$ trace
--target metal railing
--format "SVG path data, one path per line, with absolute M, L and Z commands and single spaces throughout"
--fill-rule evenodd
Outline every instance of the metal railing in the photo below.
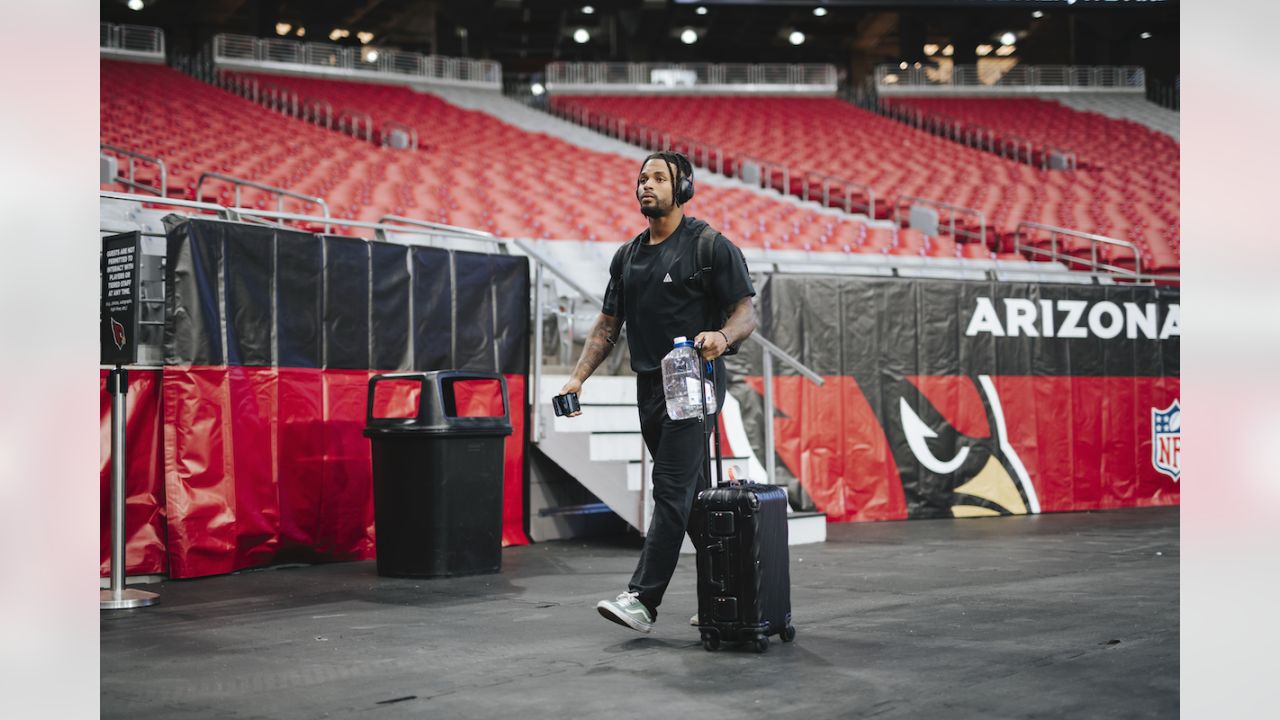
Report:
M 1015 65 L 1001 75 L 985 78 L 980 74 L 978 65 L 954 65 L 949 68 L 927 66 L 902 68 L 898 65 L 883 64 L 876 66 L 874 74 L 877 93 L 891 93 L 928 91 L 961 93 L 984 92 L 1024 93 L 1076 91 L 1081 90 L 1106 92 L 1111 91 L 1144 92 L 1146 84 L 1145 69 L 1139 66 L 1117 66 Z
M 317 125 L 332 130 L 334 126 L 334 112 L 332 104 L 323 99 L 309 98 L 302 103 L 300 118 Z
M 364 140 L 372 142 L 373 138 L 373 121 L 371 116 L 367 113 L 349 109 L 343 109 L 338 116 L 336 125 L 339 130 L 360 139 L 360 129 L 364 129 Z
M 1139 281 L 1157 279 L 1176 280 L 1176 276 L 1143 273 L 1140 248 L 1134 243 L 1104 236 L 1023 220 L 1015 229 L 1014 252 L 1031 255 L 1071 265 L 1083 266 L 1093 272 L 1106 272 L 1114 275 Z M 1119 247 L 1132 254 L 1134 263 L 1132 270 L 1099 259 L 1099 246 Z M 1060 251 L 1060 238 L 1071 238 L 1087 241 L 1089 249 L 1089 258 L 1083 258 L 1068 251 Z M 1048 235 L 1048 250 L 1043 247 L 1043 241 L 1037 242 L 1033 237 L 1033 233 L 1043 233 Z
M 269 83 L 263 83 L 258 89 L 259 102 L 266 107 L 282 114 L 294 116 L 299 115 L 300 107 L 299 97 L 296 91 Z
M 235 209 L 243 211 L 241 205 L 242 187 L 248 187 L 274 194 L 276 202 L 277 211 L 283 213 L 284 198 L 289 197 L 319 206 L 323 212 L 323 218 L 324 232 L 329 232 L 330 225 L 334 223 L 328 204 L 323 198 L 302 194 L 282 188 L 246 179 L 214 172 L 205 172 L 200 175 L 196 185 L 195 194 L 197 198 L 201 197 L 201 189 L 206 180 L 216 180 L 231 184 L 233 188 Z M 253 213 L 240 212 L 244 214 L 257 214 Z
M 100 51 L 128 56 L 146 57 L 163 60 L 165 53 L 165 39 L 163 31 L 159 28 L 126 24 L 117 24 L 100 22 Z
M 831 64 L 763 64 L 661 63 L 553 62 L 546 67 L 545 85 L 548 91 L 627 89 L 642 91 L 673 92 L 713 89 L 731 90 L 744 93 L 760 91 L 777 92 L 835 93 L 837 85 L 837 71 Z
M 167 166 L 162 158 L 147 155 L 110 144 L 100 143 L 100 150 L 105 150 L 127 158 L 128 177 L 123 177 L 117 174 L 116 181 L 133 189 L 154 193 L 162 197 L 166 197 L 168 192 L 167 181 Z M 155 166 L 158 171 L 159 187 L 137 182 L 135 174 L 136 170 L 135 161 L 142 161 Z
M 398 131 L 403 133 L 408 145 L 406 149 L 416 150 L 419 146 L 419 137 L 416 129 L 406 124 L 395 121 L 384 121 L 380 133 L 380 143 L 382 147 L 392 146 L 390 140 L 392 131 Z
M 232 34 L 219 34 L 214 37 L 212 58 L 215 65 L 264 69 L 285 64 L 295 71 L 350 77 L 368 77 L 379 76 L 403 80 L 420 80 L 501 89 L 502 66 L 496 61 L 446 57 L 389 49 L 379 49 L 376 61 L 368 62 L 360 47 L 348 47 L 322 42 L 306 42 L 284 38 L 261 38 Z
M 862 213 L 871 218 L 875 217 L 876 197 L 874 188 L 867 184 L 852 181 L 814 171 L 804 172 L 801 178 L 802 182 L 801 197 L 805 200 L 813 200 L 811 186 L 815 184 L 821 189 L 821 202 L 824 207 L 834 207 L 831 203 L 831 192 L 838 189 L 843 200 L 839 207 L 850 213 Z M 855 204 L 854 197 L 859 194 L 865 198 L 861 206 Z
M 903 227 L 902 209 L 908 209 L 908 216 L 912 207 L 923 206 L 938 211 L 940 228 L 944 212 L 946 218 L 945 223 L 949 234 L 958 241 L 964 240 L 987 246 L 987 222 L 984 213 L 976 209 L 947 203 L 926 198 L 907 195 L 900 195 L 894 200 L 893 221 L 896 227 Z M 978 227 L 976 232 L 957 223 L 957 216 L 968 216 L 976 219 Z
M 1072 150 L 1051 144 L 1035 145 L 1031 140 L 1015 134 L 997 131 L 982 125 L 958 119 L 940 112 L 927 112 L 915 107 L 906 106 L 880 99 L 873 104 L 864 106 L 883 116 L 891 118 L 909 126 L 955 142 L 1046 170 L 1052 167 L 1055 154 L 1062 158 L 1063 170 L 1077 170 L 1077 154 Z

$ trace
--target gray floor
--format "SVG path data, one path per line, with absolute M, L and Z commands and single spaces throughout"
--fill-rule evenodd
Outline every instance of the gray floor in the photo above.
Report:
M 161 606 L 103 614 L 101 628 L 102 716 L 129 718 L 573 718 L 718 717 L 1039 718 L 1176 717 L 1179 697 L 1179 520 L 1176 508 L 996 519 L 832 525 L 829 543 L 792 550 L 793 604 L 798 640 L 759 656 L 743 648 L 706 653 L 686 620 L 696 608 L 691 561 L 683 560 L 652 635 L 646 637 L 606 622 L 592 609 L 597 599 L 618 593 L 633 567 L 637 549 L 626 541 L 548 543 L 506 550 L 503 574 L 433 582 L 378 578 L 372 563 L 346 563 L 163 583 Z

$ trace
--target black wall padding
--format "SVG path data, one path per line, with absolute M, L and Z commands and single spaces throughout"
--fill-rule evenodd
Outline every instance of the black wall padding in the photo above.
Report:
M 412 369 L 409 322 L 411 299 L 411 287 L 409 269 L 409 246 L 383 243 L 370 243 L 370 258 L 372 290 L 370 329 L 372 369 L 391 371 Z
M 517 324 L 503 319 L 512 318 L 531 318 L 531 288 L 527 258 L 491 256 L 491 278 L 496 290 L 498 324 L 495 341 L 498 351 L 499 373 L 517 373 L 528 367 L 530 347 L 529 340 L 530 329 L 527 324 Z
M 166 285 L 167 320 L 164 331 L 165 363 L 171 365 L 217 365 L 225 363 L 221 329 L 222 306 L 218 280 L 223 251 L 222 242 L 208 237 L 207 229 L 197 228 L 192 222 L 170 223 L 172 215 L 166 218 L 167 236 Z
M 511 374 L 527 373 L 530 289 L 527 258 L 417 247 L 226 222 L 167 218 L 168 244 L 166 363 L 176 365 L 237 365 L 392 370 L 474 369 Z
M 227 354 L 227 365 L 273 366 L 272 346 L 273 280 L 275 272 L 274 249 L 275 229 L 261 226 L 244 226 L 228 223 L 215 223 L 196 230 L 221 239 L 224 244 L 224 271 Z
M 414 369 L 420 371 L 452 369 L 452 352 L 450 335 L 452 324 L 452 299 L 453 295 L 450 266 L 451 258 L 449 251 L 440 248 L 414 247 L 411 255 L 413 274 Z
M 459 368 L 497 371 L 494 339 L 497 333 L 494 321 L 495 308 L 489 275 L 491 271 L 486 255 L 466 252 L 454 252 L 457 284 L 456 300 L 459 310 L 455 339 L 455 362 Z
M 337 236 L 329 236 L 322 239 L 325 248 L 323 330 L 324 366 L 337 369 L 368 369 L 370 365 L 369 319 L 369 242 L 360 239 Z
M 315 236 L 305 233 L 280 230 L 276 232 L 277 270 L 276 287 L 277 357 L 278 365 L 286 367 L 320 367 L 323 362 L 322 338 L 324 245 Z

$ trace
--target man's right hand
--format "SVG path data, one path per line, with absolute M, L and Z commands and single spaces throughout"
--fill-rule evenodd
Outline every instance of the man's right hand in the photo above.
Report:
M 582 383 L 576 379 L 571 378 L 561 389 L 559 395 L 565 395 L 571 393 L 577 393 L 580 401 L 582 394 Z M 579 410 L 566 416 L 568 417 L 575 417 L 582 414 L 581 408 Z

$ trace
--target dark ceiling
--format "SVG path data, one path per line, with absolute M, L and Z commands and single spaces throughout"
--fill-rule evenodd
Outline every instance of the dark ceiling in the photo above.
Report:
M 103 21 L 161 26 L 174 52 L 193 53 L 219 31 L 274 37 L 278 21 L 306 28 L 306 40 L 328 42 L 331 29 L 348 28 L 351 36 L 338 42 L 357 45 L 356 32 L 373 32 L 375 46 L 499 60 L 511 79 L 538 73 L 551 61 L 828 62 L 844 69 L 856 80 L 878 63 L 923 60 L 925 43 L 955 44 L 955 62 L 974 63 L 974 48 L 1008 30 L 1020 34 L 1017 55 L 1023 62 L 1042 64 L 1134 64 L 1146 66 L 1151 76 L 1167 80 L 1178 74 L 1179 3 L 1063 3 L 1005 0 L 996 6 L 989 0 L 911 0 L 902 3 L 853 0 L 827 2 L 826 16 L 812 14 L 818 2 L 756 3 L 711 1 L 702 6 L 661 0 L 590 0 L 594 13 L 583 14 L 584 1 L 569 3 L 546 0 L 370 0 L 361 3 L 330 0 L 147 0 L 143 11 L 130 11 L 123 0 L 102 0 L 101 11 Z M 678 37 L 688 27 L 698 32 L 699 42 L 687 46 Z M 571 36 L 577 28 L 587 29 L 592 39 L 580 45 Z M 795 47 L 786 38 L 795 29 L 805 34 L 806 42 Z

